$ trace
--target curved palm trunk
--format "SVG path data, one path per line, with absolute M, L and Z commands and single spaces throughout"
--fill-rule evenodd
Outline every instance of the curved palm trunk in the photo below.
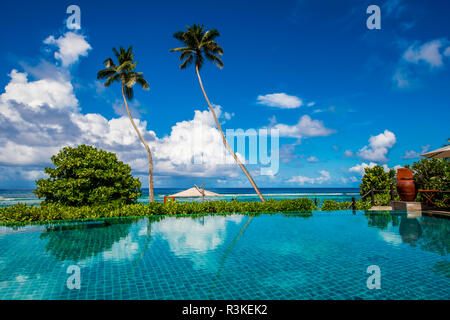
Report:
M 145 147 L 148 155 L 149 169 L 149 202 L 153 202 L 154 197 L 153 192 L 153 167 L 152 156 L 150 148 L 144 139 L 136 125 L 129 110 L 127 102 L 124 91 L 124 83 L 122 83 L 122 93 L 126 109 L 127 112 L 131 122 L 139 138 Z
M 196 70 L 199 82 L 205 98 L 212 113 L 217 126 L 220 133 L 222 137 L 223 144 L 233 157 L 236 162 L 242 170 L 248 179 L 255 190 L 261 201 L 264 202 L 266 201 L 250 174 L 243 163 L 241 162 L 229 145 L 222 130 L 222 129 L 215 112 L 210 102 L 203 86 L 198 67 L 196 65 Z

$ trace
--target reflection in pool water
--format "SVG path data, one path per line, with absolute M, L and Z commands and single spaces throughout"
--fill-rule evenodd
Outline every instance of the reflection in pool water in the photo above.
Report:
M 450 298 L 450 263 L 449 259 L 450 235 L 450 220 L 428 217 L 408 218 L 406 214 L 372 213 L 327 213 L 319 212 L 308 218 L 292 215 L 220 215 L 137 218 L 131 219 L 107 219 L 90 223 L 75 223 L 17 228 L 0 227 L 0 299 L 421 299 Z M 379 265 L 382 273 L 382 290 L 368 290 L 365 284 L 367 279 L 366 267 L 373 264 Z M 70 290 L 66 288 L 67 267 L 74 264 L 80 266 L 82 274 L 81 290 Z

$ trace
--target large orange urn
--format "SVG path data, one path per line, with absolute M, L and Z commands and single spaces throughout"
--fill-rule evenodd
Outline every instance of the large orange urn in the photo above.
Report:
M 414 201 L 416 196 L 415 184 L 414 183 L 412 171 L 406 168 L 399 168 L 397 171 L 397 191 L 401 200 L 404 201 Z

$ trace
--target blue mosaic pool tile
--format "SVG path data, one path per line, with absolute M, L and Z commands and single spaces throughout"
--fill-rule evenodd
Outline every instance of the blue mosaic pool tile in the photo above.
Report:
M 101 227 L 75 223 L 58 226 L 25 227 L 17 230 L 0 226 L 0 299 L 70 299 L 74 300 L 149 299 L 405 299 L 450 299 L 450 224 L 449 220 L 429 217 L 408 218 L 403 214 L 378 214 L 324 213 L 320 212 L 309 218 L 266 215 L 251 217 L 243 215 L 167 218 L 152 222 L 146 218 L 131 220 L 107 220 Z M 381 290 L 369 290 L 365 284 L 369 275 L 366 270 L 369 265 L 378 265 L 381 270 Z M 66 271 L 71 264 L 81 268 L 81 290 L 68 290 L 66 283 L 69 275 Z

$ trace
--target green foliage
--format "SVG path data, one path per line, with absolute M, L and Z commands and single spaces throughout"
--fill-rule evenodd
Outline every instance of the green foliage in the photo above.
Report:
M 368 224 L 369 226 L 378 228 L 382 230 L 386 229 L 389 225 L 389 223 L 393 221 L 393 215 L 389 213 L 384 213 L 376 212 L 374 213 L 366 213 L 365 215 L 368 220 Z M 397 219 L 398 221 L 398 216 Z
M 371 201 L 364 200 L 360 200 L 356 202 L 356 210 L 369 210 L 372 206 L 370 202 Z
M 340 202 L 331 200 L 325 200 L 322 205 L 321 208 L 322 211 L 332 211 L 343 210 L 347 210 L 351 209 L 351 202 L 349 201 Z
M 50 253 L 57 259 L 63 261 L 69 260 L 76 261 L 84 260 L 111 248 L 113 244 L 124 238 L 128 235 L 131 223 L 125 223 L 121 220 L 108 220 L 106 221 L 99 221 L 99 223 L 68 225 L 57 225 L 46 227 L 46 230 L 40 234 L 40 238 L 48 240 L 46 246 L 46 251 Z M 92 232 L 93 228 L 97 231 Z
M 417 186 L 424 189 L 450 190 L 450 160 L 438 159 L 422 159 L 417 162 L 414 162 L 412 166 L 406 166 L 413 171 L 414 175 L 414 180 Z
M 141 193 L 141 182 L 137 179 L 133 178 L 130 167 L 117 159 L 116 155 L 87 145 L 81 145 L 75 148 L 69 147 L 64 148 L 56 155 L 51 158 L 55 168 L 46 168 L 45 173 L 50 177 L 46 179 L 41 179 L 36 182 L 37 187 L 34 192 L 40 198 L 45 198 L 44 204 L 52 203 L 56 203 L 68 206 L 74 206 L 97 205 L 115 202 L 129 204 L 136 202 Z
M 349 201 L 345 201 L 341 202 L 332 200 L 325 200 L 322 205 L 320 209 L 323 211 L 331 211 L 348 210 L 352 210 L 351 202 Z M 368 210 L 372 207 L 370 203 L 370 200 L 359 200 L 355 202 L 355 209 L 358 210 Z
M 415 184 L 417 189 L 425 189 L 450 191 L 450 159 L 422 159 L 417 162 L 414 162 L 412 166 L 407 165 L 406 167 L 413 171 Z M 438 193 L 433 200 L 436 203 L 444 207 L 450 196 L 447 194 Z M 420 193 L 418 196 L 418 200 L 422 200 Z
M 310 215 L 310 211 L 317 209 L 312 200 L 303 198 L 302 199 L 284 200 L 270 200 L 266 202 L 214 201 L 201 203 L 195 202 L 172 202 L 165 204 L 155 202 L 147 204 L 138 204 L 120 205 L 117 203 L 93 206 L 82 206 L 78 207 L 66 206 L 59 204 L 44 204 L 40 206 L 28 206 L 24 204 L 19 204 L 15 206 L 0 208 L 0 221 L 3 223 L 20 223 L 44 221 L 71 220 L 78 220 L 117 217 L 132 217 L 158 215 L 192 215 L 196 214 L 251 213 L 302 212 L 305 216 Z
M 374 190 L 381 191 L 389 191 L 391 186 L 391 185 L 395 185 L 395 170 L 390 168 L 389 172 L 385 172 L 384 168 L 378 165 L 372 168 L 365 168 L 365 173 L 362 179 L 362 183 L 360 186 L 360 194 L 364 195 L 370 191 L 372 186 Z
M 113 82 L 121 82 L 124 94 L 128 100 L 132 100 L 134 96 L 133 86 L 137 83 L 144 89 L 149 90 L 149 83 L 145 80 L 142 72 L 136 72 L 137 63 L 134 59 L 134 55 L 132 51 L 131 45 L 127 51 L 122 47 L 119 48 L 119 52 L 116 48 L 113 48 L 113 52 L 117 59 L 118 63 L 117 66 L 112 58 L 107 58 L 104 62 L 106 69 L 100 70 L 97 74 L 97 79 L 102 79 L 106 80 L 104 84 L 108 88 Z
M 182 42 L 183 47 L 172 49 L 169 52 L 181 52 L 180 61 L 183 61 L 179 69 L 184 69 L 195 61 L 196 68 L 201 69 L 206 59 L 212 62 L 220 68 L 223 68 L 223 64 L 222 60 L 219 56 L 223 55 L 223 48 L 217 44 L 215 40 L 220 34 L 216 29 L 213 29 L 205 31 L 203 25 L 195 25 L 188 27 L 186 31 L 179 31 L 174 34 L 174 38 Z

